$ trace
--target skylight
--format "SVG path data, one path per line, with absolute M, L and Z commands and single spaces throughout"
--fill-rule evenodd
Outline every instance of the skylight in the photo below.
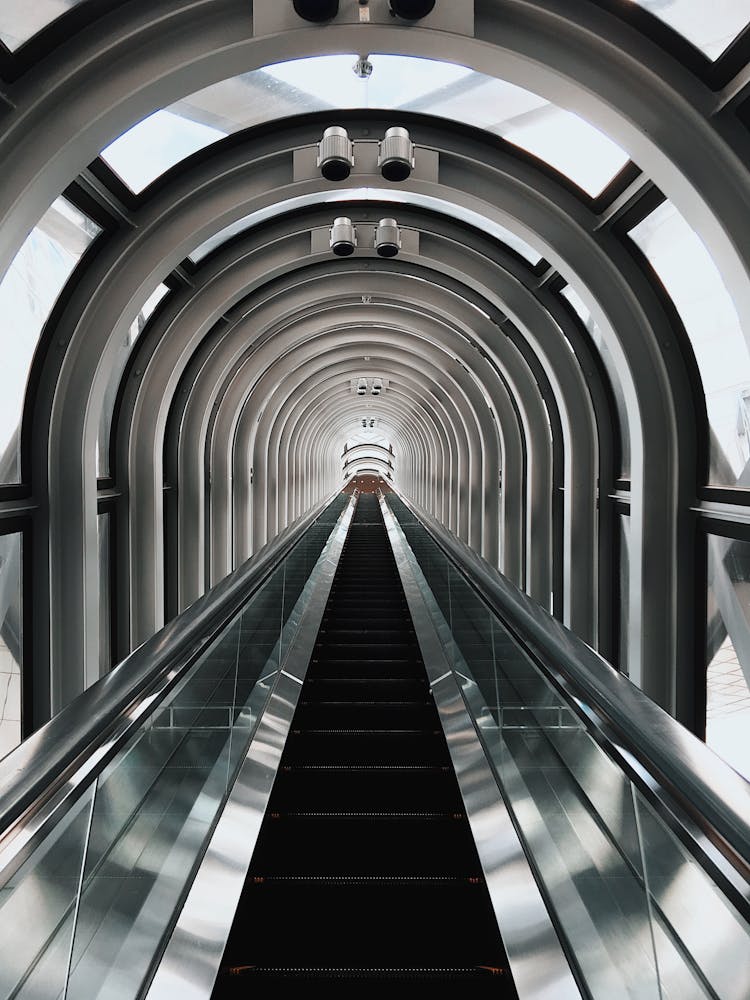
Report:
M 716 60 L 750 23 L 750 3 L 745 0 L 682 0 L 629 0 L 658 17 L 693 44 L 712 60 Z
M 597 196 L 628 162 L 628 155 L 608 137 L 585 120 L 520 87 L 452 63 L 407 56 L 371 54 L 372 76 L 362 80 L 353 73 L 354 54 L 316 56 L 276 64 L 212 85 L 155 114 L 136 125 L 102 152 L 103 159 L 138 193 L 170 167 L 192 153 L 240 129 L 301 113 L 355 108 L 416 111 L 468 124 L 501 136 L 538 157 L 561 172 L 591 196 Z

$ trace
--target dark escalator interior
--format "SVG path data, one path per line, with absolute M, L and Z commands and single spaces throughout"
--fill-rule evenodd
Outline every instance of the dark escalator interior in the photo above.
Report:
M 400 982 L 411 993 L 419 981 L 448 982 L 471 995 L 517 997 L 444 737 L 429 686 L 377 500 L 367 493 L 359 499 L 255 850 L 212 997 L 276 994 L 280 978 L 331 986 L 338 982 L 360 990 L 369 982 L 394 990 Z

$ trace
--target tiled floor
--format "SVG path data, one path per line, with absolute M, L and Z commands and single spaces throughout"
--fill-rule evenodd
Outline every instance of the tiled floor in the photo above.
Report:
M 19 668 L 8 648 L 0 638 L 0 759 L 20 743 L 20 673 Z
M 738 771 L 750 780 L 750 691 L 730 638 L 727 637 L 708 668 L 707 744 L 724 758 Z

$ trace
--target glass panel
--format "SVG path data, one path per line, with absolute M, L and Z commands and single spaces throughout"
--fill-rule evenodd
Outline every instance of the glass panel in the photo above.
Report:
M 72 804 L 62 819 L 45 838 L 41 849 L 34 852 L 17 870 L 4 873 L 8 880 L 0 882 L 0 921 L 3 943 L 0 967 L 0 997 L 22 1000 L 63 997 L 76 912 L 76 906 L 93 799 L 93 787 L 90 787 Z
M 728 486 L 750 486 L 750 409 L 750 356 L 734 304 L 709 253 L 697 235 L 671 203 L 667 200 L 629 233 L 647 257 L 671 297 L 689 336 L 701 376 L 711 432 L 711 457 L 710 480 L 713 484 Z
M 618 667 L 624 674 L 629 675 L 629 636 L 630 614 L 630 552 L 631 540 L 630 515 L 621 513 L 618 518 L 619 530 L 618 546 L 619 562 L 619 575 L 618 579 L 619 595 L 619 625 L 618 648 Z
M 14 483 L 20 480 L 19 434 L 28 375 L 41 331 L 60 292 L 86 248 L 101 229 L 61 196 L 46 212 L 19 251 L 0 285 L 0 313 L 3 317 L 5 331 L 2 364 L 0 368 L 0 483 Z
M 750 728 L 750 543 L 711 535 L 708 539 L 707 680 L 706 743 L 743 776 L 750 780 L 750 742 L 747 735 Z
M 592 737 L 570 705 L 443 554 L 396 496 L 387 496 L 411 548 L 422 591 L 500 785 L 557 926 L 590 996 L 596 1000 L 628 996 L 661 1000 L 672 996 L 745 998 L 750 974 L 750 929 L 707 874 L 685 850 L 616 763 Z
M 234 781 L 283 662 L 282 642 L 290 644 L 316 585 L 333 523 L 322 518 L 274 571 L 231 624 L 221 634 L 100 775 L 97 782 L 70 967 L 69 996 L 85 995 L 92 981 L 101 983 L 100 994 L 116 989 L 118 997 L 138 996 L 152 960 L 176 916 L 218 815 Z
M 301 113 L 348 108 L 420 111 L 473 125 L 496 134 L 548 162 L 593 196 L 599 194 L 629 160 L 627 154 L 596 128 L 575 115 L 520 87 L 451 63 L 408 56 L 374 54 L 369 57 L 374 69 L 370 77 L 362 80 L 353 73 L 354 53 L 314 57 L 275 64 L 210 86 L 145 119 L 100 154 L 133 190 L 139 191 L 180 159 L 224 136 L 253 125 Z
M 398 203 L 415 205 L 447 214 L 478 228 L 486 234 L 509 246 L 533 265 L 538 264 L 542 256 L 519 236 L 499 224 L 471 210 L 435 197 L 412 193 L 408 195 L 404 192 L 387 191 L 387 200 Z M 277 215 L 321 201 L 314 196 L 302 196 L 278 203 L 271 207 L 260 210 L 231 224 L 208 239 L 188 256 L 196 264 L 219 246 L 234 236 Z M 332 204 L 351 201 L 383 200 L 384 192 L 376 189 L 365 187 L 327 193 L 322 201 Z
M 106 148 L 101 155 L 108 164 L 128 185 L 134 192 L 139 193 L 154 179 L 183 159 L 224 137 L 226 133 L 217 129 L 180 116 L 168 110 L 159 110 L 136 125 Z
M 694 0 L 631 0 L 655 15 L 691 42 L 712 60 L 717 59 L 750 22 L 750 9 L 746 0 L 713 0 L 709 7 Z
M 112 364 L 112 369 L 103 401 L 97 443 L 97 477 L 106 477 L 110 475 L 109 457 L 111 424 L 117 395 L 124 370 L 134 345 L 159 302 L 169 290 L 166 285 L 160 284 L 144 304 L 139 314 L 131 325 Z
M 171 922 L 216 816 L 225 798 L 269 694 L 278 665 L 282 566 L 209 650 L 171 696 L 161 704 L 98 779 L 71 963 L 69 996 L 84 996 L 95 976 L 105 994 L 117 984 L 117 996 L 137 996 L 150 966 L 143 954 L 151 956 Z
M 78 5 L 83 0 L 36 0 L 32 3 L 27 0 L 3 0 L 0 10 L 0 39 L 12 52 L 14 50 L 68 10 Z
M 652 930 L 657 957 L 660 983 L 665 997 L 715 997 L 740 999 L 750 996 L 750 960 L 747 924 L 678 840 L 639 791 L 634 791 L 639 834 L 652 916 Z M 687 961 L 671 946 L 676 939 Z
M 620 377 L 613 357 L 599 327 L 582 298 L 569 284 L 561 290 L 561 294 L 568 300 L 588 332 L 600 356 L 611 385 L 616 407 L 620 433 L 621 449 L 619 476 L 625 479 L 630 478 L 630 457 L 631 453 L 630 428 Z
M 102 676 L 110 670 L 112 665 L 111 630 L 112 626 L 111 581 L 111 512 L 99 513 L 97 519 L 98 544 L 99 588 L 99 638 L 100 660 L 100 675 Z
M 23 661 L 22 550 L 22 535 L 20 532 L 0 536 L 0 759 L 21 742 L 21 673 Z

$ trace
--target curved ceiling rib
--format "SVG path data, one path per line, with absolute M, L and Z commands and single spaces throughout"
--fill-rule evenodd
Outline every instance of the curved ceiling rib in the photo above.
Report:
M 118 498 L 118 618 L 123 649 L 149 636 L 171 610 L 189 603 L 321 497 L 340 487 L 343 474 L 367 467 L 391 471 L 398 485 L 604 653 L 614 649 L 618 504 L 627 501 L 630 549 L 622 612 L 630 676 L 657 700 L 687 719 L 696 708 L 680 677 L 689 674 L 694 636 L 682 626 L 695 605 L 692 511 L 704 482 L 709 429 L 695 350 L 660 283 L 626 236 L 641 216 L 667 196 L 709 248 L 743 317 L 750 315 L 750 242 L 743 219 L 750 204 L 750 137 L 737 111 L 749 89 L 740 77 L 718 95 L 710 87 L 730 63 L 695 72 L 602 5 L 520 0 L 510 5 L 475 0 L 473 30 L 462 8 L 445 31 L 399 26 L 375 12 L 370 25 L 347 23 L 348 13 L 321 30 L 307 27 L 274 0 L 161 0 L 157 7 L 133 0 L 96 19 L 96 30 L 73 33 L 3 89 L 0 267 L 8 265 L 29 231 L 62 190 L 104 230 L 80 264 L 47 322 L 33 363 L 22 434 L 23 487 L 42 500 L 34 521 L 34 611 L 40 661 L 53 665 L 37 686 L 35 711 L 40 720 L 99 675 L 96 524 L 104 487 L 97 484 L 96 444 L 112 419 L 110 486 Z M 96 156 L 123 132 L 153 112 L 191 114 L 207 140 L 218 137 L 220 104 L 244 73 L 241 94 L 273 74 L 287 87 L 316 65 L 295 60 L 364 50 L 375 58 L 421 57 L 423 77 L 446 82 L 439 96 L 427 88 L 396 115 L 417 144 L 413 174 L 399 185 L 385 180 L 376 167 L 375 142 L 394 121 L 394 111 L 336 108 L 277 119 L 193 150 L 138 194 L 123 188 Z M 588 194 L 511 142 L 530 121 L 507 118 L 523 97 L 525 109 L 610 135 L 636 162 L 602 192 L 592 180 Z M 405 238 L 398 259 L 382 261 L 365 242 L 345 261 L 328 251 L 327 228 L 337 214 L 349 214 L 362 233 L 383 217 L 396 217 Z M 328 124 L 345 124 L 355 145 L 355 169 L 341 185 L 324 181 L 315 165 L 316 144 Z M 480 92 L 508 99 L 495 120 L 463 115 L 460 101 Z M 162 281 L 170 290 L 128 354 L 123 346 L 145 303 Z M 83 8 L 43 32 L 38 43 L 86 19 Z M 353 382 L 381 377 L 383 393 L 358 398 Z M 248 123 L 241 100 L 225 114 L 240 128 Z M 0 67 L 25 66 L 23 47 Z M 165 517 L 177 547 L 165 555 Z M 435 63 L 439 41 L 452 63 Z M 383 438 L 354 439 L 357 427 Z M 164 482 L 173 490 L 165 513 Z

